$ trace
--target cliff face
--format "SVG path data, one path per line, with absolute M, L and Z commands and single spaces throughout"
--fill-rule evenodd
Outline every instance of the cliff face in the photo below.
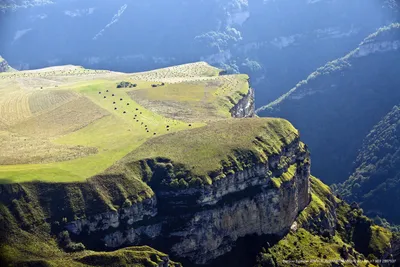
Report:
M 265 164 L 260 164 L 229 175 L 208 186 L 198 189 L 188 189 L 176 191 L 164 190 L 156 191 L 157 201 L 153 199 L 144 200 L 143 204 L 135 205 L 112 212 L 101 214 L 82 220 L 73 221 L 66 226 L 73 236 L 85 244 L 86 237 L 90 236 L 90 243 L 103 244 L 99 248 L 117 248 L 123 246 L 145 243 L 168 252 L 176 257 L 184 258 L 194 263 L 205 263 L 230 251 L 238 238 L 253 234 L 260 235 L 268 234 L 281 236 L 287 232 L 301 210 L 309 204 L 309 153 L 303 149 L 299 139 L 295 139 L 292 143 L 283 149 L 278 155 L 271 156 Z
M 230 111 L 232 116 L 237 118 L 240 117 L 242 118 L 247 117 L 253 117 L 255 114 L 255 105 L 254 101 L 255 97 L 255 92 L 253 88 L 249 88 L 249 90 L 248 94 L 241 99 L 239 101 Z

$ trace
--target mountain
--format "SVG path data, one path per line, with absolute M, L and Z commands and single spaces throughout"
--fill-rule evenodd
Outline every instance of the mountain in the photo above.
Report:
M 400 224 L 400 210 L 395 206 L 386 204 L 395 202 L 399 200 L 400 156 L 400 110 L 399 106 L 395 106 L 382 120 L 377 123 L 363 141 L 362 147 L 357 157 L 355 170 L 348 180 L 341 185 L 339 191 L 341 195 L 349 201 L 354 201 L 359 202 L 361 207 L 368 212 L 369 216 L 380 216 L 395 224 Z
M 136 266 L 180 266 L 179 261 L 185 266 L 251 266 L 271 258 L 281 267 L 287 257 L 300 260 L 301 254 L 288 254 L 286 244 L 296 246 L 294 238 L 305 239 L 297 245 L 315 244 L 319 253 L 305 252 L 312 259 L 337 260 L 339 255 L 346 259 L 396 259 L 399 254 L 393 248 L 397 238 L 390 231 L 375 225 L 356 207 L 351 207 L 335 197 L 326 185 L 310 175 L 311 160 L 308 148 L 300 139 L 298 130 L 285 119 L 254 117 L 254 90 L 249 86 L 248 75 L 222 75 L 224 71 L 200 62 L 146 72 L 128 74 L 103 70 L 92 70 L 70 65 L 21 72 L 0 74 L 1 101 L 0 140 L 0 245 L 1 265 L 9 266 L 122 266 L 130 264 Z M 268 243 L 272 249 L 258 257 L 259 252 Z
M 354 162 L 365 138 L 371 130 L 400 100 L 400 82 L 398 74 L 399 69 L 398 64 L 400 57 L 400 24 L 391 24 L 390 26 L 382 28 L 368 37 L 354 50 L 345 56 L 329 63 L 313 72 L 307 79 L 300 82 L 290 91 L 275 101 L 259 109 L 257 113 L 261 116 L 276 116 L 288 119 L 299 129 L 313 156 L 313 173 L 329 184 L 344 182 L 354 170 Z
M 396 2 L 377 0 L 322 0 L 318 1 L 310 0 L 295 1 L 231 0 L 190 1 L 176 0 L 167 2 L 159 0 L 145 1 L 124 0 L 110 1 L 87 0 L 83 1 L 65 0 L 37 1 L 11 1 L 13 8 L 5 8 L 0 15 L 0 25 L 3 25 L 0 34 L 0 51 L 16 69 L 32 69 L 65 64 L 73 64 L 91 68 L 130 72 L 147 70 L 201 60 L 220 67 L 234 73 L 248 73 L 252 78 L 252 86 L 257 90 L 256 106 L 264 105 L 274 100 L 319 66 L 344 55 L 376 29 L 397 19 Z M 26 9 L 19 6 L 32 6 Z M 30 52 L 35 48 L 35 53 Z

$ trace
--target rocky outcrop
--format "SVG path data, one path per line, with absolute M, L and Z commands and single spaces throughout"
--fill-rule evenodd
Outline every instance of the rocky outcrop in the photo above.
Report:
M 250 235 L 282 235 L 288 231 L 298 215 L 309 203 L 309 180 L 310 172 L 309 155 L 297 137 L 279 153 L 269 157 L 266 163 L 253 166 L 229 175 L 201 188 L 191 188 L 182 190 L 162 189 L 155 192 L 157 199 L 148 199 L 141 204 L 81 220 L 71 222 L 66 227 L 75 238 L 89 247 L 87 237 L 90 236 L 90 243 L 103 245 L 92 249 L 117 248 L 123 246 L 139 244 L 147 244 L 158 249 L 162 249 L 175 257 L 187 259 L 194 263 L 205 263 L 230 251 L 238 238 Z M 290 173 L 289 169 L 294 171 L 277 186 L 272 180 Z
M 0 56 L 0 73 L 3 72 L 14 71 L 14 69 L 12 69 L 9 65 L 7 61 Z
M 75 234 L 79 234 L 85 229 L 89 232 L 93 232 L 101 230 L 105 230 L 109 228 L 118 228 L 121 222 L 126 222 L 129 226 L 136 222 L 142 220 L 146 217 L 152 217 L 157 214 L 156 205 L 156 198 L 152 197 L 144 200 L 129 207 L 124 207 L 119 211 L 102 213 L 91 217 L 90 219 L 77 220 L 70 223 L 66 226 L 69 231 Z
M 0 72 L 5 72 L 7 71 L 9 67 L 7 62 L 4 60 L 3 61 L 0 57 Z
M 240 118 L 249 117 L 253 117 L 255 114 L 255 106 L 254 99 L 255 93 L 253 88 L 249 88 L 248 94 L 246 95 L 241 99 L 239 101 L 230 111 L 232 117 Z

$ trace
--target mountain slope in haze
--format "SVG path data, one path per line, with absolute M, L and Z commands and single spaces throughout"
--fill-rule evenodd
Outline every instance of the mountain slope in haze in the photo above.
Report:
M 395 205 L 388 204 L 399 202 L 400 190 L 400 110 L 399 106 L 395 106 L 371 131 L 364 140 L 356 161 L 356 169 L 346 182 L 339 186 L 339 192 L 346 200 L 359 202 L 361 207 L 371 216 L 378 216 L 386 219 L 395 224 L 400 224 L 400 209 Z
M 318 69 L 286 94 L 270 104 L 258 110 L 259 116 L 277 116 L 286 118 L 299 128 L 313 155 L 313 172 L 327 183 L 335 183 L 342 182 L 349 177 L 354 168 L 352 164 L 355 160 L 363 140 L 372 128 L 376 124 L 400 101 L 400 79 L 398 74 L 400 55 L 400 24 L 394 24 L 381 29 L 364 40 L 359 47 L 344 57 L 329 63 Z
M 135 72 L 202 60 L 230 71 L 249 74 L 252 78 L 252 85 L 258 90 L 257 107 L 268 103 L 284 93 L 306 75 L 327 62 L 343 55 L 357 45 L 366 36 L 382 26 L 397 19 L 393 5 L 383 5 L 382 0 L 294 1 L 230 0 L 190 1 L 174 0 L 167 3 L 161 0 L 145 1 L 124 0 L 110 1 L 102 1 L 90 0 L 84 1 L 62 0 L 52 4 L 23 9 L 8 10 L 0 16 L 0 51 L 16 69 L 31 69 L 64 64 L 73 64 L 96 69 L 110 69 L 116 71 Z M 37 48 L 35 53 L 31 53 L 32 48 Z

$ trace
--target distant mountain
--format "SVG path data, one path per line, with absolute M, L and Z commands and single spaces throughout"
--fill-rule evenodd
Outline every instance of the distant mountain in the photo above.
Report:
M 51 0 L 0 0 L 0 13 L 1 11 L 14 10 L 20 8 L 25 8 L 44 5 L 55 3 Z
M 90 0 L 83 1 L 63 0 L 53 0 L 52 4 L 42 5 L 51 1 L 15 1 L 6 1 L 20 7 L 22 3 L 32 8 L 7 8 L 0 16 L 0 51 L 17 69 L 30 69 L 62 64 L 74 64 L 92 68 L 131 72 L 140 71 L 201 60 L 230 71 L 249 74 L 252 79 L 252 86 L 256 88 L 256 105 L 261 106 L 272 101 L 292 87 L 303 77 L 326 62 L 342 56 L 358 44 L 366 36 L 382 26 L 397 19 L 395 9 L 397 2 L 377 0 L 296 1 L 230 0 L 189 1 L 177 0 L 168 1 L 158 0 L 145 1 L 127 0 L 104 1 Z
M 400 78 L 398 74 L 400 69 L 400 24 L 394 24 L 381 29 L 364 40 L 359 47 L 344 57 L 327 64 L 310 75 L 307 79 L 302 81 L 289 92 L 270 104 L 258 110 L 258 114 L 262 116 L 278 116 L 288 119 L 298 128 L 309 147 L 313 156 L 313 172 L 328 183 L 344 182 L 354 169 L 353 164 L 362 145 L 364 139 L 371 130 L 394 106 L 400 102 Z

